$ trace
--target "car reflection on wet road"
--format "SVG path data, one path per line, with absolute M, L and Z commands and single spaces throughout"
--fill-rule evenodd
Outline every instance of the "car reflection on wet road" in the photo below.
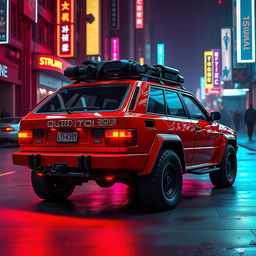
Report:
M 117 184 L 109 188 L 99 188 L 94 181 L 77 188 L 69 200 L 61 203 L 46 202 L 40 199 L 33 192 L 30 181 L 30 171 L 25 167 L 11 165 L 11 154 L 17 148 L 0 148 L 0 254 L 5 256 L 30 255 L 44 256 L 49 255 L 132 255 L 256 255 L 256 191 L 255 152 L 240 147 L 238 155 L 238 176 L 233 188 L 215 189 L 211 184 L 207 175 L 198 176 L 188 175 L 184 176 L 184 183 L 181 201 L 175 209 L 166 212 L 156 213 L 142 207 L 135 193 L 125 185 Z

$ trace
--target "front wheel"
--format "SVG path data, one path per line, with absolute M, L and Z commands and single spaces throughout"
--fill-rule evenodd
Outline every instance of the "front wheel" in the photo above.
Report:
M 229 187 L 233 185 L 235 181 L 237 173 L 237 161 L 236 152 L 233 146 L 229 144 L 226 147 L 222 160 L 220 167 L 220 170 L 216 172 L 209 173 L 210 179 L 213 185 L 217 187 Z
M 39 176 L 37 172 L 33 170 L 32 170 L 31 174 L 31 178 L 32 184 L 34 191 L 40 198 L 45 199 L 51 201 L 59 201 L 67 199 L 73 192 L 75 187 L 75 185 L 70 184 L 66 184 L 62 182 L 60 177 L 51 177 L 43 175 L 44 176 Z
M 180 160 L 176 153 L 170 150 L 163 150 L 160 154 L 155 164 L 155 166 L 151 174 L 138 177 L 138 184 L 139 194 L 142 201 L 145 205 L 152 209 L 157 210 L 168 210 L 176 206 L 181 196 L 182 186 L 182 168 Z

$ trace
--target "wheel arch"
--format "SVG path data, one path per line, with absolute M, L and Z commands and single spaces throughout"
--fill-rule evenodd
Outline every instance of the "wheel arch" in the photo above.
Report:
M 151 147 L 149 153 L 148 159 L 143 171 L 139 173 L 139 175 L 143 175 L 150 174 L 153 169 L 155 165 L 156 160 L 158 159 L 159 155 L 162 150 L 171 150 L 175 152 L 178 156 L 180 160 L 182 165 L 182 170 L 184 174 L 185 172 L 185 158 L 183 148 L 183 144 L 179 136 L 174 134 L 157 134 L 155 137 Z

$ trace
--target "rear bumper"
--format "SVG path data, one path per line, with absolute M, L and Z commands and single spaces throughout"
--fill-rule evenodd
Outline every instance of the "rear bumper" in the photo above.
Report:
M 65 163 L 69 167 L 77 168 L 94 169 L 122 170 L 136 171 L 138 172 L 143 171 L 148 158 L 148 154 L 103 154 L 95 153 L 91 154 L 71 153 L 47 152 L 43 153 L 31 152 L 17 152 L 12 155 L 14 165 L 23 165 L 27 166 L 31 168 L 39 168 L 45 166 L 53 166 L 57 163 Z

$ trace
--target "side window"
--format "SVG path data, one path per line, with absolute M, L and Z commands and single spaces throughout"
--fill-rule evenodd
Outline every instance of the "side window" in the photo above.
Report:
M 168 115 L 183 117 L 187 116 L 186 115 L 186 114 L 183 107 L 179 97 L 177 93 L 175 92 L 170 91 L 166 90 L 166 95 L 167 111 Z
M 165 114 L 165 106 L 164 97 L 164 93 L 162 89 L 154 88 L 151 87 L 149 95 L 147 110 L 147 112 L 159 114 Z
M 190 118 L 200 120 L 208 121 L 207 117 L 205 113 L 202 109 L 200 105 L 191 97 L 184 95 L 183 94 L 183 98 L 187 107 L 187 109 L 190 115 Z

